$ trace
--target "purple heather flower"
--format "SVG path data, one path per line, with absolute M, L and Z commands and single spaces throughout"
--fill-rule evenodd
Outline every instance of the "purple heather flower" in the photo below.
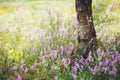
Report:
M 64 25 L 59 28 L 60 34 L 61 37 L 62 35 L 62 33 L 67 33 L 65 28 Z
M 64 58 L 63 57 L 62 61 L 65 65 L 66 63 L 66 59 Z
M 75 64 L 76 68 L 80 68 L 80 66 L 76 61 Z
M 113 65 L 114 66 L 117 62 L 118 58 L 117 60 L 117 55 L 116 57 L 113 53 L 112 58 L 111 65 Z
M 115 56 L 120 56 L 120 54 L 117 50 L 115 53 Z
M 79 62 L 83 64 L 84 63 L 82 59 L 80 59 Z
M 77 76 L 74 74 L 72 74 L 74 80 L 77 80 Z
M 30 67 L 33 71 L 35 68 L 34 64 L 33 66 Z
M 100 56 L 102 55 L 98 56 L 98 60 L 101 61 L 102 60 L 102 56 Z
M 117 51 L 115 52 L 116 56 L 118 54 L 119 56 L 119 52 Z
M 109 67 L 104 67 L 106 68 L 103 68 L 104 73 L 106 73 L 109 69 Z
M 112 56 L 112 60 L 116 59 L 115 58 L 115 55 L 113 54 L 114 55 L 110 55 Z
M 62 46 L 60 46 L 60 49 L 63 54 L 64 51 L 64 47 Z
M 115 52 L 116 50 L 116 46 L 113 46 L 113 48 L 112 48 Z
M 120 61 L 120 56 L 117 56 L 117 60 Z
M 54 76 L 54 80 L 58 80 L 58 76 Z
M 101 54 L 101 56 L 104 56 L 104 53 L 106 52 L 102 51 Z
M 55 65 L 54 65 L 50 68 L 53 70 L 55 70 L 59 68 Z
M 84 65 L 85 63 L 86 65 L 86 61 L 82 56 L 81 59 L 78 61 Z
M 109 74 L 114 75 L 118 74 L 117 73 L 117 69 L 115 68 L 113 68 L 110 72 L 109 70 Z
M 67 67 L 67 62 L 65 58 L 62 59 L 62 60 L 64 67 Z
M 66 58 L 68 59 L 63 58 L 62 60 L 64 67 L 66 67 L 70 64 L 71 60 L 70 58 Z
M 57 58 L 57 52 L 58 51 L 54 50 L 52 56 L 54 59 Z
M 35 67 L 39 65 L 39 63 L 35 62 L 34 65 Z
M 94 74 L 95 74 L 99 71 L 99 67 L 97 66 L 95 66 L 93 70 L 93 68 L 90 68 L 90 71 Z
M 22 80 L 22 76 L 20 75 L 19 74 L 17 80 Z
M 71 59 L 69 58 L 68 57 L 67 64 L 69 65 L 71 63 Z
M 77 18 L 76 18 L 73 20 L 73 24 L 76 24 L 74 25 L 78 24 Z
M 71 54 L 74 48 L 74 45 L 70 45 L 72 46 L 68 46 L 66 52 L 69 54 Z
M 87 59 L 88 62 L 91 62 L 92 58 L 91 53 L 90 51 Z
M 104 64 L 106 67 L 109 63 L 109 62 L 108 58 L 106 58 Z
M 11 69 L 11 70 L 16 71 L 18 68 L 18 66 L 13 66 Z
M 106 53 L 108 57 L 110 54 L 110 52 L 107 48 Z
M 104 62 L 99 62 L 99 67 L 101 67 L 103 63 Z
M 117 62 L 117 60 L 115 58 L 112 62 L 111 60 L 111 65 L 114 66 Z
M 94 69 L 93 68 L 89 68 L 90 72 L 94 74 L 95 74 L 94 71 Z
M 115 55 L 117 57 L 114 57 L 118 60 L 116 61 L 120 61 L 120 53 L 116 52 Z
M 101 49 L 99 47 L 97 50 L 97 53 L 100 53 L 101 51 Z
M 76 72 L 77 70 L 76 66 L 73 66 L 72 69 L 72 71 Z
M 70 47 L 70 51 L 72 51 L 74 49 L 74 45 L 72 44 Z
M 79 69 L 81 72 L 83 71 L 84 67 L 81 65 Z
M 24 72 L 27 73 L 28 72 L 28 68 L 24 69 Z

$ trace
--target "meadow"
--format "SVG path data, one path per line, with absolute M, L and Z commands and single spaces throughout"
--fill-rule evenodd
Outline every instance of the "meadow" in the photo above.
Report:
M 120 80 L 120 13 L 120 0 L 93 0 L 93 10 L 94 24 L 96 31 L 98 43 L 98 48 L 95 56 L 96 62 L 91 55 L 90 51 L 87 59 L 84 59 L 81 55 L 76 53 L 78 41 L 77 43 L 77 31 L 78 23 L 76 18 L 75 1 L 73 0 L 16 0 L 15 1 L 9 0 L 3 0 L 5 1 L 0 0 L 0 80 Z

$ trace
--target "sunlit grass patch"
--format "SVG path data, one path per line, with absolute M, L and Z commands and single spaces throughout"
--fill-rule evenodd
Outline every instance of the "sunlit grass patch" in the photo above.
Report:
M 8 5 L 2 5 L 0 2 L 0 16 L 3 15 L 9 14 L 14 12 L 14 6 Z

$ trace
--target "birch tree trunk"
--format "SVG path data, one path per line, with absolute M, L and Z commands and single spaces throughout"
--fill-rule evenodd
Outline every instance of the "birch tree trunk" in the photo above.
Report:
M 76 0 L 76 5 L 77 19 L 79 24 L 78 29 L 78 53 L 83 55 L 84 58 L 87 58 L 89 51 L 93 52 L 96 51 L 97 46 L 96 33 L 94 27 L 92 12 L 92 0 Z

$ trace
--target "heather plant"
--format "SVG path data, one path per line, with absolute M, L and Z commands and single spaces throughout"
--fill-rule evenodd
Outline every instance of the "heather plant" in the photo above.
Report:
M 70 3 L 62 2 L 47 2 L 47 6 L 43 0 L 43 2 L 39 1 L 37 3 L 33 1 L 29 5 L 26 3 L 19 4 L 19 3 L 15 5 L 15 3 L 6 5 L 4 4 L 0 5 L 1 9 L 3 12 L 0 12 L 0 80 L 84 80 L 82 79 L 89 80 L 118 80 L 120 79 L 119 74 L 120 76 L 120 46 L 119 25 L 118 20 L 119 22 L 119 17 L 116 18 L 116 14 L 114 10 L 118 10 L 119 9 L 113 7 L 112 9 L 113 11 L 112 15 L 108 15 L 108 12 L 104 12 L 107 10 L 109 11 L 108 5 L 109 6 L 112 4 L 110 0 L 107 3 L 107 5 L 100 1 L 95 0 L 97 2 L 93 4 L 93 7 L 95 27 L 97 31 L 98 47 L 97 51 L 93 56 L 91 52 L 89 52 L 89 56 L 85 59 L 79 54 L 77 54 L 77 23 L 78 25 L 75 15 L 75 10 L 71 7 L 75 6 Z M 61 8 L 57 9 L 52 9 L 51 7 L 55 5 L 55 7 L 57 3 Z M 72 15 L 72 17 L 67 18 L 66 15 Z M 70 7 L 70 11 L 66 5 L 67 3 Z M 62 14 L 61 10 L 66 12 Z M 51 4 L 48 9 L 48 4 Z M 7 10 L 11 8 L 12 11 Z M 44 3 L 45 7 L 42 7 Z M 7 7 L 9 7 L 8 9 L 4 9 Z M 96 3 L 99 3 L 98 6 Z M 66 10 L 68 10 L 68 14 L 67 12 Z M 118 6 L 118 4 L 115 5 Z M 5 14 L 2 13 L 4 13 L 5 10 Z

